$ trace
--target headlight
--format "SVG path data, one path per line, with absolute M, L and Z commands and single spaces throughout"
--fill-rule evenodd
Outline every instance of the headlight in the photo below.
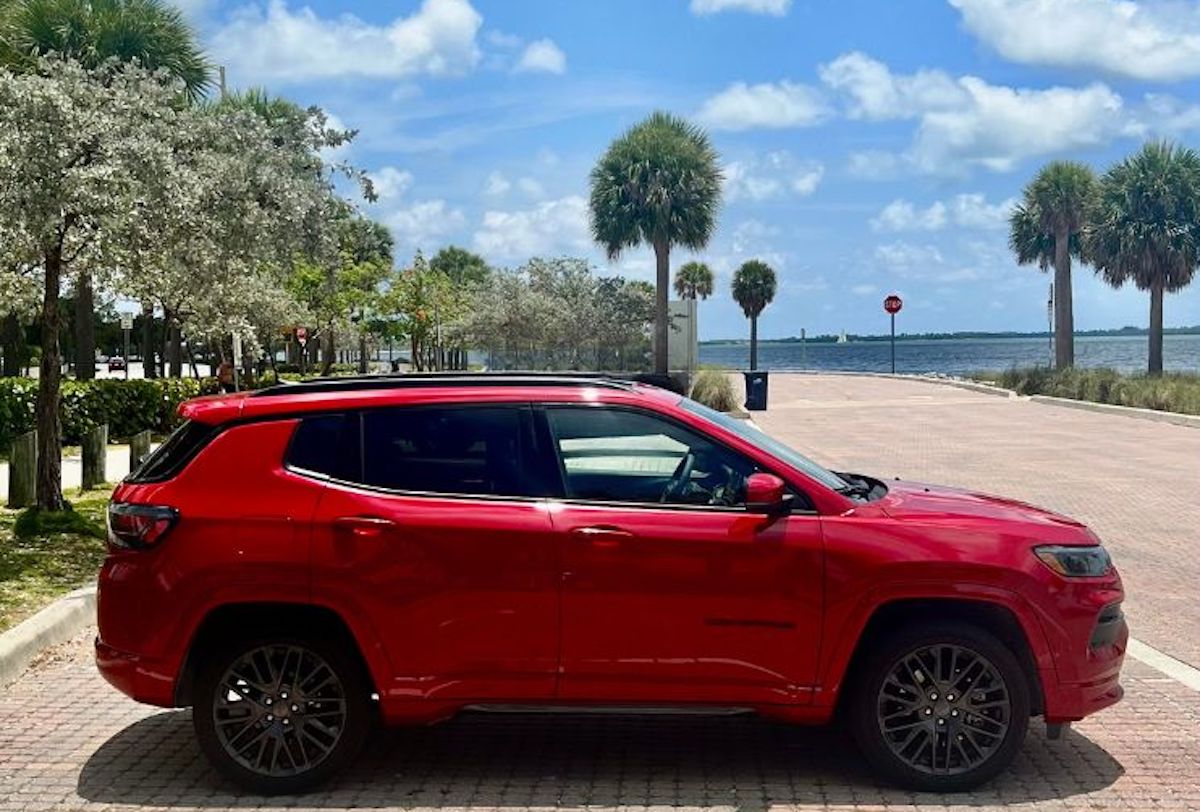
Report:
M 1111 568 L 1111 560 L 1106 550 L 1101 546 L 1071 546 L 1047 545 L 1034 548 L 1034 552 L 1041 561 L 1060 575 L 1067 577 L 1095 577 L 1107 574 Z

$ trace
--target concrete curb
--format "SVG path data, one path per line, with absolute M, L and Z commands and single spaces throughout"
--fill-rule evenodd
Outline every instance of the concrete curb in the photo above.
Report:
M 1120 416 L 1193 428 L 1200 428 L 1200 416 L 1140 408 L 1130 407 L 1042 395 L 1032 395 L 1027 399 L 1038 403 Z
M 0 687 L 18 679 L 30 663 L 42 650 L 70 639 L 96 620 L 96 586 L 88 586 L 69 593 L 31 617 L 0 635 Z

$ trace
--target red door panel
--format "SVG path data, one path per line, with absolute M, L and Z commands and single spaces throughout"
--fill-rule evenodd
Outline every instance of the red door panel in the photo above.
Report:
M 809 698 L 816 670 L 822 597 L 820 522 L 816 516 L 795 516 L 774 520 L 744 512 L 646 506 L 620 506 L 555 503 L 550 514 L 563 539 L 562 672 L 559 694 L 562 699 L 623 702 L 748 704 L 804 702 Z
M 394 677 L 390 686 L 379 686 L 385 700 L 444 699 L 491 700 L 547 699 L 553 696 L 557 669 L 559 561 L 546 504 L 536 500 L 397 495 L 331 483 L 321 498 L 314 524 L 313 553 L 314 593 L 346 606 L 370 623 L 385 649 Z

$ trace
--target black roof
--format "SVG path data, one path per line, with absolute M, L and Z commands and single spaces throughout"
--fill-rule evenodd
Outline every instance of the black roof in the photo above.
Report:
M 658 384 L 656 377 L 648 374 L 632 373 L 623 376 L 603 373 L 475 372 L 454 371 L 382 374 L 319 378 L 293 383 L 282 383 L 254 391 L 253 397 L 345 391 L 431 386 L 445 387 L 460 386 L 588 386 L 630 390 L 634 383 Z

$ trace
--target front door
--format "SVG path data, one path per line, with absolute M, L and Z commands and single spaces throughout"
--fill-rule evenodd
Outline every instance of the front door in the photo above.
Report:
M 554 695 L 558 657 L 558 596 L 560 573 L 557 543 L 537 481 L 524 473 L 532 415 L 526 406 L 494 404 L 405 407 L 371 410 L 350 418 L 361 422 L 361 465 L 350 481 L 332 481 L 323 492 L 314 525 L 313 564 L 315 595 L 330 596 L 363 612 L 386 651 L 395 680 L 379 689 L 391 700 L 546 700 Z
M 647 411 L 599 406 L 564 406 L 545 409 L 546 425 L 559 458 L 567 498 L 552 505 L 551 518 L 563 542 L 562 658 L 560 698 L 620 702 L 741 704 L 802 703 L 809 699 L 815 676 L 821 612 L 822 556 L 819 517 L 806 511 L 775 519 L 746 511 L 744 479 L 758 467 L 748 458 L 662 415 Z

